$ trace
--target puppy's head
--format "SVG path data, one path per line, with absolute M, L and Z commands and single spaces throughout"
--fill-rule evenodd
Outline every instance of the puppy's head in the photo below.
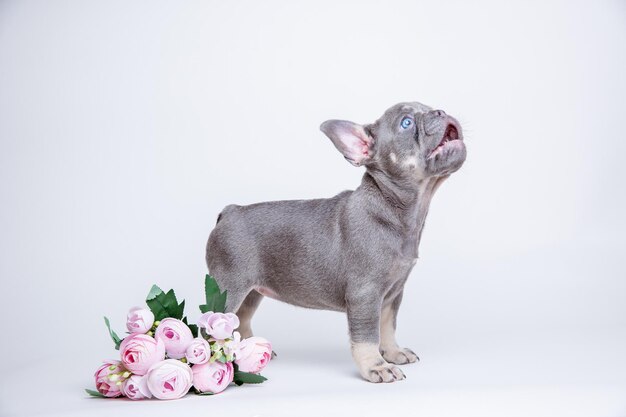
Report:
M 323 123 L 320 128 L 349 162 L 356 166 L 365 166 L 368 170 L 381 171 L 393 178 L 413 179 L 418 180 L 451 174 L 461 167 L 466 157 L 466 152 L 461 127 L 458 121 L 441 110 L 436 110 L 417 102 L 398 104 L 390 108 L 375 123 L 363 125 L 341 120 L 329 120 Z

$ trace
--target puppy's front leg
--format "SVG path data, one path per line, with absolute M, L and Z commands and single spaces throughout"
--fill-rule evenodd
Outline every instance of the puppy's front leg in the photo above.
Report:
M 392 382 L 404 379 L 405 375 L 399 368 L 386 362 L 379 352 L 380 336 L 380 307 L 383 300 L 370 297 L 362 296 L 349 299 L 347 308 L 352 354 L 362 377 L 371 382 Z
M 380 351 L 385 360 L 391 363 L 398 364 L 403 364 L 412 363 L 419 361 L 419 357 L 410 349 L 406 348 L 400 348 L 396 341 L 395 335 L 397 314 L 402 298 L 401 292 L 393 301 L 384 305 L 381 314 L 381 336 Z

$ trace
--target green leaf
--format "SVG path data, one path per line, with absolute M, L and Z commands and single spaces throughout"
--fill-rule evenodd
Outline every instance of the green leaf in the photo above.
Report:
M 233 382 L 239 386 L 243 384 L 255 384 L 262 383 L 268 379 L 262 376 L 262 375 L 244 372 L 238 370 L 234 372 L 234 377 Z
M 150 290 L 149 295 L 148 293 L 147 299 L 152 299 L 163 292 L 157 285 L 153 285 Z
M 104 320 L 110 335 L 115 345 L 115 349 L 118 350 L 122 339 L 111 329 L 109 320 L 105 315 Z
M 212 296 L 215 294 L 219 294 L 220 292 L 219 286 L 216 281 L 211 275 L 207 274 L 206 273 L 205 280 L 205 296 L 207 300 Z
M 106 398 L 106 396 L 105 396 L 99 392 L 95 390 L 87 389 L 85 389 L 85 392 L 91 396 L 94 397 L 102 398 Z
M 215 279 L 211 276 L 207 274 L 205 278 L 205 293 L 206 303 L 199 306 L 201 312 L 204 313 L 211 311 L 224 313 L 225 311 L 227 292 L 221 292 L 217 283 Z
M 171 316 L 178 319 L 182 319 L 184 314 L 185 299 L 177 306 L 178 307 L 175 311 L 176 316 Z M 173 296 L 174 300 L 176 300 L 173 290 L 170 290 Z
M 208 392 L 204 392 L 198 391 L 197 389 L 193 391 L 196 393 L 194 394 L 202 396 L 215 395 L 212 393 Z
M 174 290 L 170 289 L 166 294 L 157 286 L 153 285 L 146 299 L 146 303 L 155 316 L 155 321 L 159 321 L 165 318 L 170 317 L 177 319 L 182 319 L 183 317 L 185 301 L 184 300 L 179 304 L 175 295 Z

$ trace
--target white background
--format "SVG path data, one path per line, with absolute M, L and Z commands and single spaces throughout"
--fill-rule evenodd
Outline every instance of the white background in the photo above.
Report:
M 196 415 L 207 412 L 222 415 L 380 414 L 447 416 L 626 416 L 626 269 L 624 261 L 626 60 L 626 4 L 622 1 L 566 2 L 484 2 L 318 1 L 314 2 L 122 1 L 1 1 L 0 6 L 0 224 L 2 341 L 0 345 L 0 416 L 61 415 Z M 416 100 L 447 111 L 464 124 L 468 161 L 439 191 L 432 204 L 416 266 L 407 285 L 398 328 L 400 342 L 420 354 L 422 363 L 403 367 L 408 379 L 384 386 L 361 382 L 350 359 L 346 320 L 341 314 L 300 309 L 265 299 L 254 321 L 255 332 L 271 340 L 279 356 L 264 372 L 271 379 L 264 385 L 227 390 L 224 394 L 163 403 L 87 399 L 81 388 L 93 386 L 92 374 L 102 359 L 116 357 L 101 318 L 106 313 L 119 333 L 123 331 L 126 309 L 141 303 L 153 282 L 187 299 L 187 312 L 195 319 L 202 292 L 205 242 L 222 206 L 270 200 L 327 197 L 358 185 L 363 171 L 347 164 L 317 127 L 331 117 L 370 123 L 395 102 Z

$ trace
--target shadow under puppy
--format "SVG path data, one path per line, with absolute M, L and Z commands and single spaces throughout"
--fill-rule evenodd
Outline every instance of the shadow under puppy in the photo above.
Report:
M 321 199 L 265 202 L 246 206 L 229 205 L 219 214 L 217 223 L 208 240 L 206 258 L 209 270 L 222 288 L 228 291 L 226 311 L 235 311 L 239 317 L 242 337 L 252 336 L 250 320 L 264 295 L 298 306 L 347 312 L 352 353 L 361 375 L 370 382 L 391 382 L 406 378 L 396 365 L 415 362 L 419 357 L 409 349 L 399 347 L 395 339 L 396 318 L 402 298 L 404 285 L 417 259 L 419 242 L 432 196 L 446 178 L 461 167 L 467 155 L 459 123 L 444 112 L 416 102 L 397 104 L 389 109 L 374 124 L 362 125 L 340 120 L 327 120 L 320 127 L 346 159 L 355 166 L 365 166 L 366 170 L 360 186 L 355 191 L 345 191 L 331 198 Z

